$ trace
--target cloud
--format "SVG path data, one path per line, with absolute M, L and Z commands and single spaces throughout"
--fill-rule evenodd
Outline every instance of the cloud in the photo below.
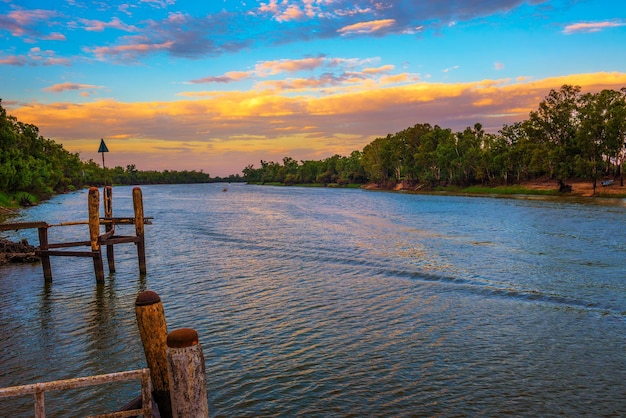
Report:
M 246 12 L 240 11 L 247 6 L 242 3 L 237 6 L 225 4 L 220 11 L 196 16 L 178 11 L 168 11 L 175 4 L 175 0 L 143 0 L 139 3 L 115 5 L 98 3 L 99 10 L 122 13 L 132 18 L 132 11 L 148 6 L 154 9 L 150 12 L 153 19 L 125 22 L 113 15 L 109 20 L 99 20 L 79 18 L 72 22 L 60 11 L 38 9 L 28 10 L 14 10 L 0 17 L 0 28 L 27 42 L 37 39 L 54 40 L 67 40 L 65 36 L 76 35 L 76 30 L 64 33 L 58 31 L 42 32 L 42 27 L 63 27 L 69 30 L 81 27 L 88 32 L 99 32 L 110 29 L 136 33 L 136 37 L 121 37 L 106 44 L 83 44 L 80 50 L 94 53 L 97 59 L 128 63 L 135 63 L 145 56 L 164 52 L 172 56 L 193 59 L 210 56 L 217 56 L 264 44 L 274 45 L 345 36 L 383 36 L 389 34 L 412 34 L 449 25 L 453 22 L 465 21 L 508 11 L 521 5 L 523 0 L 491 0 L 487 2 L 475 0 L 457 0 L 452 8 L 449 2 L 419 2 L 404 0 L 389 2 L 375 2 L 368 0 L 269 0 Z M 72 12 L 77 14 L 80 4 L 70 1 L 66 6 L 72 7 Z M 545 3 L 533 0 L 531 5 Z M 573 26 L 565 31 L 575 30 Z
M 494 68 L 496 71 L 500 71 L 504 69 L 505 67 L 505 65 L 503 63 L 499 62 L 495 62 L 494 64 Z
M 526 119 L 551 89 L 558 89 L 564 84 L 580 85 L 584 92 L 596 92 L 606 88 L 618 90 L 626 84 L 626 73 L 604 73 L 577 74 L 540 80 L 524 79 L 487 80 L 463 83 L 438 83 L 416 82 L 410 84 L 386 86 L 379 84 L 325 96 L 304 93 L 294 96 L 277 91 L 265 90 L 207 92 L 192 99 L 184 98 L 169 102 L 122 102 L 114 100 L 101 100 L 79 104 L 35 102 L 12 107 L 7 111 L 23 122 L 36 124 L 43 135 L 57 140 L 72 152 L 81 152 L 82 158 L 97 158 L 97 132 L 106 132 L 107 137 L 119 138 L 108 146 L 117 148 L 117 158 L 132 163 L 152 164 L 154 168 L 195 169 L 206 168 L 206 172 L 222 175 L 239 172 L 245 165 L 273 157 L 279 152 L 297 159 L 319 159 L 338 153 L 347 155 L 353 150 L 360 150 L 376 137 L 396 132 L 417 123 L 429 123 L 459 131 L 478 122 L 489 132 L 497 132 L 503 125 Z M 159 150 L 182 147 L 176 157 Z M 220 165 L 222 171 L 218 173 L 208 167 Z M 191 147 L 194 151 L 183 151 L 183 147 Z
M 563 32 L 564 34 L 583 33 L 597 32 L 601 31 L 605 29 L 626 26 L 626 22 L 612 21 L 605 21 L 603 22 L 596 22 L 588 23 L 582 22 L 568 25 L 564 28 Z
M 54 20 L 59 15 L 55 11 L 39 9 L 31 10 L 15 10 L 10 12 L 5 15 L 0 15 L 0 30 L 8 31 L 12 36 L 24 38 L 25 41 L 31 41 L 31 39 L 54 40 L 65 40 L 65 36 L 57 32 L 53 32 L 48 34 L 41 31 L 41 23 L 48 23 Z
M 112 47 L 97 47 L 90 50 L 86 48 L 86 51 L 94 53 L 98 59 L 105 61 L 104 60 L 112 59 L 119 62 L 136 62 L 139 56 L 146 55 L 154 52 L 168 50 L 172 47 L 173 42 L 166 42 L 158 44 L 135 42 L 134 43 Z
M 362 34 L 369 34 L 382 31 L 394 26 L 396 20 L 392 19 L 384 19 L 380 20 L 365 22 L 361 22 L 346 26 L 339 29 L 336 31 L 343 35 Z
M 269 14 L 278 22 L 287 22 L 297 20 L 310 19 L 321 15 L 321 8 L 312 0 L 307 0 L 300 2 L 303 4 L 298 4 L 294 1 L 290 2 L 286 0 L 281 1 L 280 3 L 276 0 L 272 0 L 268 3 L 261 2 L 257 10 L 261 14 Z M 324 1 L 316 3 L 324 3 Z
M 102 88 L 95 85 L 75 83 L 58 83 L 60 84 L 55 84 L 49 87 L 44 88 L 41 90 L 48 92 L 58 93 L 66 91 L 76 90 L 93 89 Z
M 386 73 L 394 70 L 396 68 L 392 65 L 385 65 L 380 67 L 374 68 L 366 68 L 361 71 L 366 74 L 371 74 Z
M 394 70 L 394 65 L 385 65 L 378 67 L 368 67 L 377 59 L 356 59 L 334 58 L 321 56 L 299 59 L 263 61 L 256 64 L 254 71 L 235 71 L 216 76 L 210 76 L 192 80 L 188 83 L 194 84 L 211 83 L 229 83 L 246 79 L 253 79 L 265 78 L 284 73 L 291 74 L 302 72 L 307 72 L 327 68 L 328 70 L 319 75 L 307 77 L 291 78 L 283 80 L 275 80 L 259 81 L 254 85 L 257 90 L 269 89 L 277 91 L 288 90 L 311 90 L 365 82 L 383 74 L 387 74 Z M 404 75 L 397 77 L 386 76 L 385 82 L 390 83 L 410 80 L 415 81 L 416 77 L 409 77 Z M 180 95 L 191 97 L 203 96 L 203 93 L 185 92 Z M 367 66 L 359 70 L 359 66 Z
M 175 4 L 177 2 L 174 0 L 140 0 L 140 3 L 145 3 L 157 8 L 167 8 L 167 7 Z
M 258 76 L 265 76 L 277 74 L 285 72 L 290 73 L 306 70 L 314 70 L 324 65 L 328 61 L 323 57 L 315 57 L 317 58 L 290 59 L 267 61 L 263 61 L 255 66 L 255 71 Z
M 132 32 L 137 30 L 137 27 L 123 23 L 119 18 L 113 17 L 110 22 L 105 22 L 97 20 L 83 19 L 78 20 L 85 26 L 85 30 L 90 31 L 101 32 L 108 28 L 116 29 L 128 32 Z
M 60 65 L 69 66 L 71 62 L 69 59 L 57 57 L 55 52 L 51 50 L 43 50 L 39 47 L 35 47 L 30 49 L 26 55 L 20 55 L 18 56 L 14 55 L 8 56 L 4 58 L 0 58 L 0 65 L 27 66 L 45 66 Z
M 228 83 L 240 81 L 251 77 L 251 72 L 239 71 L 231 71 L 233 72 L 228 72 L 221 76 L 211 76 L 198 79 L 191 80 L 190 83 L 194 84 L 209 83 Z
M 442 71 L 443 73 L 447 73 L 453 70 L 455 70 L 461 67 L 457 66 L 459 65 L 455 65 L 455 66 L 443 69 Z

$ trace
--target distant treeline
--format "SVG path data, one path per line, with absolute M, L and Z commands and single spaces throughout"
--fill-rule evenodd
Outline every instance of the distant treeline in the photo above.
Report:
M 55 194 L 76 190 L 88 186 L 98 186 L 103 184 L 106 175 L 107 184 L 157 184 L 202 183 L 220 181 L 243 181 L 242 177 L 238 175 L 225 178 L 212 178 L 206 173 L 195 171 L 141 171 L 131 164 L 125 168 L 119 167 L 107 168 L 105 173 L 102 166 L 93 161 L 81 161 L 78 154 L 69 152 L 56 142 L 42 137 L 37 126 L 20 122 L 15 117 L 7 115 L 0 98 L 0 196 L 5 204 L 16 203 L 27 204 L 33 201 L 49 198 Z
M 486 133 L 479 123 L 458 132 L 425 123 L 374 140 L 361 151 L 355 151 L 348 157 L 334 156 L 321 161 L 297 161 L 285 156 L 282 164 L 263 161 L 258 169 L 251 165 L 243 169 L 244 179 L 250 182 L 277 182 L 286 184 L 327 183 L 343 184 L 373 182 L 383 186 L 390 187 L 400 182 L 434 188 L 440 186 L 500 185 L 541 178 L 564 180 L 576 178 L 594 181 L 603 177 L 622 178 L 621 166 L 626 156 L 626 88 L 583 94 L 578 86 L 564 85 L 558 90 L 551 90 L 536 111 L 531 111 L 528 120 L 504 126 L 497 134 Z

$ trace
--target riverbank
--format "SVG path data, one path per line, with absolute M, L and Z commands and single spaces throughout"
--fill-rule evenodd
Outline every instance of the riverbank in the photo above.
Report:
M 36 247 L 29 244 L 27 240 L 24 239 L 18 242 L 14 242 L 6 239 L 0 239 L 0 265 L 8 263 L 19 263 L 36 262 L 40 260 L 38 256 L 35 253 Z
M 610 185 L 602 186 L 599 180 L 597 183 L 595 193 L 591 181 L 581 180 L 569 180 L 564 183 L 572 188 L 570 192 L 561 192 L 559 182 L 552 179 L 538 179 L 509 186 L 497 186 L 493 187 L 471 186 L 466 188 L 452 187 L 443 187 L 435 189 L 427 189 L 420 185 L 412 186 L 405 183 L 399 183 L 395 187 L 389 188 L 381 187 L 375 184 L 368 184 L 363 186 L 364 189 L 373 190 L 382 190 L 399 191 L 415 193 L 444 193 L 478 195 L 512 195 L 517 194 L 540 195 L 594 197 L 626 198 L 626 186 L 620 186 L 619 180 Z

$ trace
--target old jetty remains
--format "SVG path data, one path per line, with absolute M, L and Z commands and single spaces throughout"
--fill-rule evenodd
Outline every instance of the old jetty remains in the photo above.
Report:
M 141 274 L 146 274 L 146 266 L 144 225 L 151 224 L 151 219 L 144 216 L 142 192 L 138 186 L 132 190 L 134 217 L 113 217 L 112 198 L 112 187 L 107 185 L 104 189 L 104 217 L 100 217 L 100 197 L 98 188 L 93 187 L 88 190 L 88 212 L 89 216 L 87 221 L 67 222 L 52 225 L 42 221 L 0 224 L 0 231 L 28 229 L 38 229 L 39 246 L 35 249 L 35 254 L 40 257 L 45 281 L 52 281 L 52 272 L 50 258 L 54 256 L 71 257 L 87 257 L 93 259 L 94 269 L 97 282 L 104 282 L 104 269 L 102 253 L 102 248 L 106 247 L 108 269 L 110 273 L 115 272 L 114 245 L 126 243 L 134 243 L 137 248 L 139 270 Z M 86 224 L 89 226 L 89 241 L 84 241 L 57 243 L 50 243 L 48 239 L 48 229 L 52 227 L 61 227 Z M 135 229 L 135 235 L 124 236 L 116 234 L 116 226 L 125 224 L 134 225 Z M 89 250 L 70 250 L 78 247 L 89 247 Z M 105 232 L 101 235 L 101 226 L 105 227 Z
M 0 388 L 0 399 L 26 395 L 34 395 L 35 418 L 45 418 L 45 392 L 99 385 L 135 379 L 141 379 L 141 395 L 115 412 L 91 416 L 94 418 L 132 417 L 140 415 L 146 418 L 186 418 L 190 417 L 209 418 L 209 413 L 205 361 L 198 334 L 193 328 L 181 328 L 173 330 L 168 333 L 163 305 L 158 294 L 149 290 L 139 292 L 135 302 L 135 311 L 138 328 L 146 359 L 147 368 L 103 375 L 83 377 L 4 388 Z

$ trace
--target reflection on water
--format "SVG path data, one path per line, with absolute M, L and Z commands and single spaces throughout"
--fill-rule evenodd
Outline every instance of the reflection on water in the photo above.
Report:
M 622 201 L 588 204 L 560 200 L 502 199 L 412 195 L 345 190 L 259 187 L 235 184 L 224 194 L 220 185 L 143 187 L 145 214 L 156 218 L 146 229 L 148 274 L 140 276 L 133 245 L 116 246 L 116 273 L 108 275 L 104 284 L 96 285 L 91 259 L 52 259 L 53 284 L 44 284 L 40 265 L 0 266 L 0 387 L 133 369 L 145 366 L 134 315 L 134 301 L 139 291 L 154 289 L 163 299 L 169 328 L 192 327 L 198 330 L 205 353 L 211 416 L 465 416 L 469 415 L 578 416 L 618 416 L 626 414 L 625 393 L 624 323 L 626 304 L 624 277 L 626 210 Z M 72 416 L 113 410 L 138 394 L 138 384 L 46 395 L 48 416 Z M 26 212 L 23 220 L 70 221 L 86 217 L 86 192 L 62 196 Z M 32 399 L 0 400 L 0 410 L 10 410 L 13 416 L 32 416 Z M 132 213 L 131 188 L 118 187 L 113 197 L 116 216 Z M 51 231 L 51 241 L 83 239 L 87 231 L 62 229 Z M 36 241 L 24 231 L 17 235 Z

